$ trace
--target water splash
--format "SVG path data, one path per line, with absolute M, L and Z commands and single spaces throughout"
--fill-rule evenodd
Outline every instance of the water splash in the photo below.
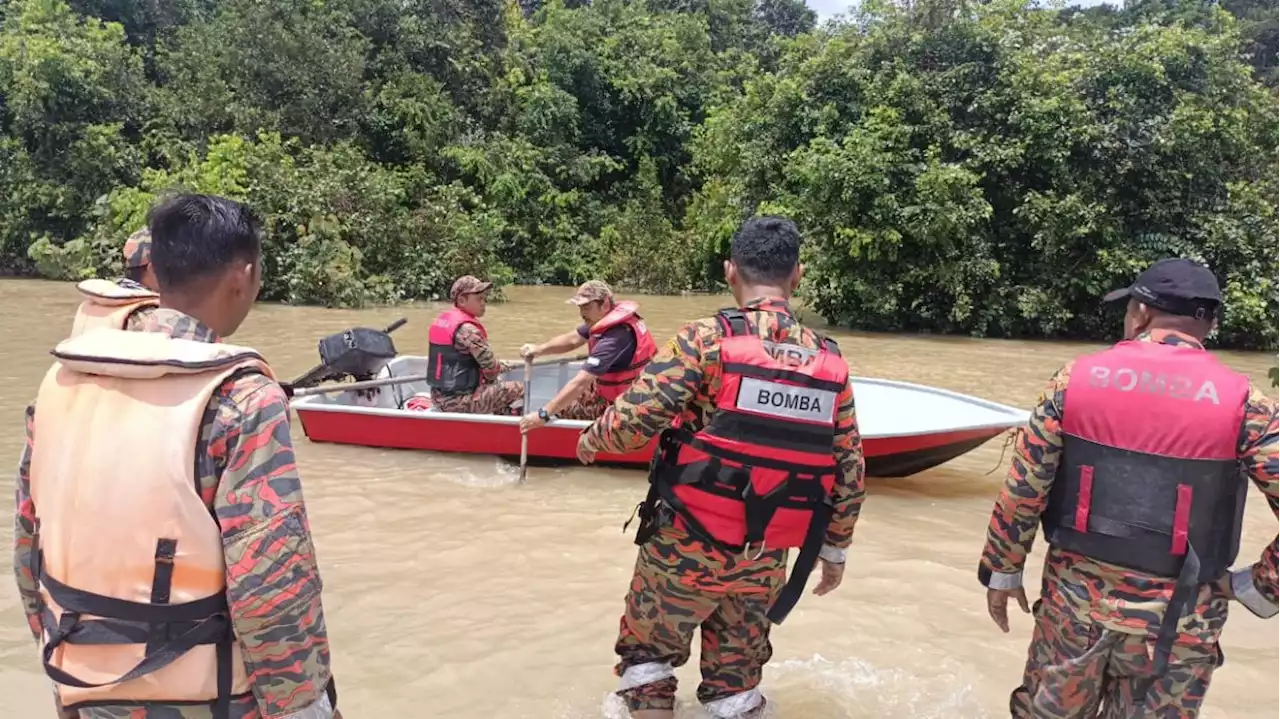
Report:
M 816 654 L 811 659 L 772 661 L 766 668 L 762 690 L 769 702 L 763 719 L 795 716 L 810 719 L 866 719 L 888 717 L 910 717 L 914 719 L 950 719 L 961 716 L 971 719 L 984 719 L 989 716 L 975 696 L 972 684 L 964 678 L 969 672 L 965 665 L 950 659 L 940 659 L 932 676 L 922 676 L 897 666 L 878 666 L 870 661 L 857 657 L 834 662 Z M 598 715 L 603 719 L 628 719 L 629 715 L 621 698 L 609 693 L 602 700 Z M 697 702 L 677 699 L 676 719 L 712 719 Z

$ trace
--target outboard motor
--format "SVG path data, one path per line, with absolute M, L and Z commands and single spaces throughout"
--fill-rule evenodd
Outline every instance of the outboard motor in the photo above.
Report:
M 314 386 L 322 382 L 340 380 L 350 376 L 357 381 L 373 379 L 398 353 L 389 335 L 408 321 L 402 317 L 383 330 L 361 327 L 353 328 L 321 339 L 317 345 L 321 363 L 291 383 L 282 383 L 286 393 L 291 396 L 293 390 Z
M 397 353 L 394 343 L 388 333 L 368 328 L 358 327 L 320 339 L 318 346 L 321 362 L 335 375 L 350 375 L 358 381 L 372 379 Z

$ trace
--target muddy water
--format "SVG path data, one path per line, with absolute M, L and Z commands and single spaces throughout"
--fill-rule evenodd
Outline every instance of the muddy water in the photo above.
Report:
M 619 528 L 645 489 L 638 471 L 570 467 L 531 469 L 527 483 L 517 487 L 515 467 L 494 459 L 310 444 L 295 421 L 294 435 L 325 583 L 324 596 L 344 714 L 350 719 L 404 717 L 582 719 L 618 715 L 612 700 L 612 646 L 636 548 Z M 807 596 L 774 636 L 775 653 L 762 685 L 782 718 L 829 719 L 852 717 L 1007 717 L 1007 693 L 1018 683 L 1031 628 L 1030 618 L 1015 611 L 1009 636 L 991 625 L 974 575 L 989 513 L 1003 474 L 999 439 L 946 465 L 905 480 L 872 480 L 842 588 L 824 598 Z M 1092 345 L 834 333 L 859 374 L 924 383 L 1028 407 L 1045 380 L 1066 359 Z M 0 280 L 0 456 L 17 460 L 22 434 L 22 410 L 49 364 L 49 350 L 69 328 L 77 297 L 70 285 L 43 282 Z M 234 340 L 260 348 L 286 378 L 314 364 L 316 338 L 354 325 L 381 326 L 403 315 L 410 321 L 393 336 L 402 352 L 426 353 L 426 329 L 438 306 L 346 311 L 261 305 Z M 1223 639 L 1227 660 L 1214 679 L 1202 717 L 1229 719 L 1277 716 L 1278 627 L 1236 608 Z M 11 579 L 7 549 L 0 587 L 0 717 L 49 717 L 48 684 L 39 669 Z M 491 307 L 485 321 L 500 357 L 514 358 L 519 345 L 571 329 L 576 318 L 562 288 L 521 288 L 510 292 L 511 301 Z M 724 297 L 652 298 L 639 298 L 654 334 L 665 339 L 680 323 L 723 305 Z M 1276 522 L 1257 492 L 1250 497 L 1242 561 L 1252 561 L 1276 532 Z M 1223 353 L 1225 361 L 1262 383 L 1271 358 L 1261 354 Z M 697 678 L 696 660 L 679 671 L 683 718 L 703 717 L 692 697 Z M 1037 577 L 1044 546 L 1039 543 L 1028 573 Z M 12 508 L 6 499 L 0 512 L 6 525 Z

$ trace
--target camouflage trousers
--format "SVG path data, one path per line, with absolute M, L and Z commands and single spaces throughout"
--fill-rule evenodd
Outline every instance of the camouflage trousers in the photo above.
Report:
M 785 580 L 786 550 L 773 550 L 754 560 L 722 552 L 668 525 L 640 548 L 615 648 L 620 660 L 614 671 L 621 679 L 617 693 L 624 698 L 630 711 L 674 709 L 677 681 L 672 670 L 688 662 L 693 635 L 700 632 L 701 645 L 700 666 L 702 679 L 696 695 L 711 717 L 749 717 L 763 708 L 763 698 L 757 689 L 764 665 L 771 659 L 770 624 L 765 615 Z
M 1010 707 L 1012 719 L 1194 719 L 1198 714 L 1214 671 L 1221 663 L 1221 653 L 1217 645 L 1174 645 L 1165 676 L 1154 679 L 1144 696 L 1138 696 L 1152 666 L 1153 641 L 1141 635 L 1117 633 L 1037 602 L 1034 609 L 1036 622 L 1022 685 L 1011 694 Z
M 523 383 L 511 381 L 500 382 L 483 384 L 472 393 L 465 395 L 446 395 L 435 392 L 432 395 L 432 404 L 441 411 L 474 414 L 490 414 L 510 416 L 522 414 L 523 396 Z
M 597 393 L 594 383 L 585 390 L 579 399 L 557 412 L 557 416 L 564 419 L 585 420 L 593 420 L 599 418 L 611 404 Z

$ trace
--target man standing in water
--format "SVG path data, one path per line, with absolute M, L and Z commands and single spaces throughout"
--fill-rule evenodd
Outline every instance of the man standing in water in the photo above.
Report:
M 102 327 L 61 342 L 34 404 L 27 410 L 26 441 L 17 476 L 14 566 L 20 595 L 63 717 L 115 719 L 126 716 L 303 719 L 338 718 L 318 569 L 289 433 L 287 401 L 270 368 L 255 350 L 220 342 L 236 331 L 254 304 L 260 285 L 260 225 L 247 207 L 221 198 L 183 194 L 153 209 L 150 222 L 161 301 L 136 332 Z
M 676 679 L 673 670 L 688 661 L 693 634 L 702 631 L 700 700 L 712 717 L 742 719 L 763 715 L 765 701 L 758 688 L 764 664 L 771 657 L 770 622 L 780 622 L 802 594 L 806 578 L 820 558 L 823 574 L 814 594 L 823 595 L 838 587 L 863 496 L 864 463 L 847 366 L 834 344 L 796 322 L 788 302 L 801 278 L 798 229 L 788 219 L 761 217 L 748 220 L 734 237 L 724 273 L 739 307 L 686 325 L 648 365 L 632 385 L 579 439 L 578 457 L 589 464 L 598 452 L 636 451 L 661 432 L 663 437 L 636 539 L 640 548 L 617 639 L 619 693 L 636 719 L 666 719 L 673 716 Z M 790 581 L 785 581 L 787 548 L 801 548 Z
M 153 309 L 159 305 L 158 283 L 150 261 L 150 230 L 144 227 L 129 236 L 123 247 L 125 277 L 113 282 L 101 279 L 91 279 L 80 282 L 76 287 L 85 299 L 78 308 L 70 336 L 75 336 L 89 329 L 104 326 L 116 329 L 136 329 Z
M 487 332 L 479 320 L 485 314 L 491 282 L 484 282 L 473 276 L 467 275 L 456 280 L 449 291 L 454 305 L 436 317 L 429 330 L 428 376 L 431 386 L 432 404 L 441 411 L 464 413 L 509 415 L 517 414 L 523 400 L 523 384 L 515 381 L 499 381 L 498 377 L 516 366 L 496 359 L 487 339 Z
M 1273 541 L 1251 567 L 1230 571 L 1238 550 L 1249 479 L 1265 493 L 1273 512 L 1277 511 L 1277 404 L 1202 348 L 1222 302 L 1217 280 L 1208 269 L 1185 259 L 1164 259 L 1140 274 L 1132 286 L 1106 295 L 1106 301 L 1128 300 L 1122 343 L 1066 364 L 1050 381 L 1016 443 L 1017 450 L 1003 491 L 996 501 L 979 570 L 993 622 L 1008 632 L 1007 605 L 1012 596 L 1025 612 L 1034 611 L 1035 627 L 1022 685 L 1011 694 L 1011 711 L 1014 718 L 1196 717 L 1214 671 L 1224 658 L 1218 644 L 1232 598 L 1264 619 L 1277 613 L 1277 541 Z M 1022 569 L 1041 521 L 1050 547 L 1044 566 L 1041 596 L 1031 611 L 1023 587 Z

